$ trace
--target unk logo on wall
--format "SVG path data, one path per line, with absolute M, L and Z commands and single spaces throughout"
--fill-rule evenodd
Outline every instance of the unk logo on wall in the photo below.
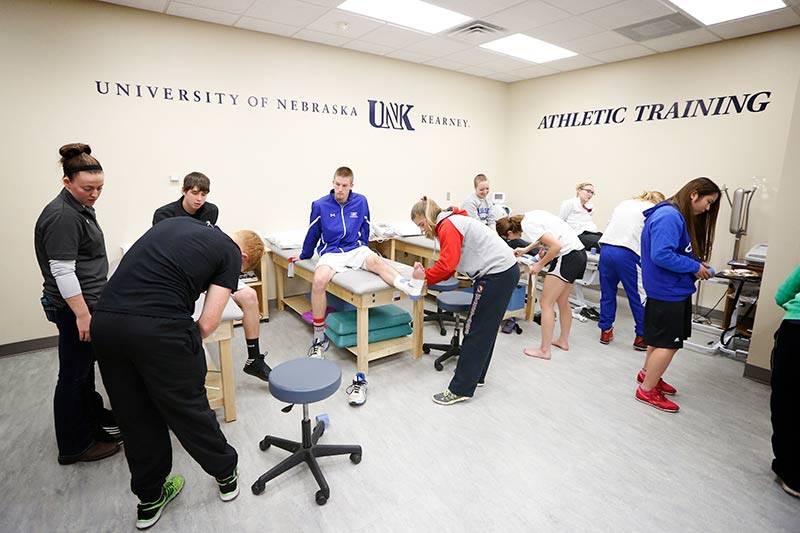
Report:
M 369 106 L 369 120 L 371 125 L 376 128 L 392 129 L 414 131 L 415 129 L 412 125 L 408 115 L 414 106 L 409 104 L 368 100 Z

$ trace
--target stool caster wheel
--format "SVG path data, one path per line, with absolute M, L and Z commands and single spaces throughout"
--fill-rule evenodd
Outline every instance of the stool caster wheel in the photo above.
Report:
M 266 438 L 259 442 L 259 447 L 261 451 L 266 451 L 271 445 L 271 444 L 267 442 Z
M 430 353 L 430 348 L 426 346 L 423 346 L 423 353 L 427 355 L 428 354 Z
M 515 330 L 516 334 L 521 335 L 523 331 L 519 324 L 515 324 Z
M 323 490 L 320 490 L 316 492 L 315 497 L 316 503 L 321 506 L 326 504 L 329 496 L 328 494 L 327 496 Z
M 329 428 L 330 424 L 329 416 L 325 413 L 322 414 L 318 415 L 315 418 L 315 419 L 317 423 L 322 422 L 324 428 Z
M 351 453 L 349 457 L 352 463 L 357 464 L 361 463 L 362 455 L 359 453 Z
M 442 336 L 446 336 L 447 334 L 447 332 L 445 328 L 443 326 L 440 330 L 440 335 Z
M 263 493 L 265 489 L 265 485 L 264 483 L 260 483 L 257 481 L 252 485 L 251 489 L 253 494 L 255 495 L 259 495 Z
M 443 366 L 442 364 L 438 362 L 434 362 L 434 367 L 437 371 L 441 371 L 443 370 Z

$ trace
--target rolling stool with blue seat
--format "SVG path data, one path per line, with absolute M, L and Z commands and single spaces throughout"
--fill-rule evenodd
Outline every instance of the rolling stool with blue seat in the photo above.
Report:
M 473 294 L 461 291 L 441 292 L 437 297 L 437 307 L 453 313 L 455 317 L 455 322 L 454 333 L 449 344 L 443 344 L 423 343 L 423 353 L 429 354 L 431 349 L 442 350 L 445 352 L 434 361 L 434 368 L 438 371 L 443 370 L 443 362 L 450 358 L 460 355 L 460 313 L 465 313 L 470 309 L 472 302 Z
M 263 452 L 273 445 L 293 453 L 259 477 L 252 486 L 252 492 L 257 495 L 264 492 L 266 483 L 302 462 L 308 465 L 320 488 L 315 495 L 316 502 L 320 505 L 325 505 L 330 495 L 330 490 L 317 461 L 318 457 L 348 454 L 351 461 L 356 464 L 360 463 L 362 456 L 362 447 L 357 445 L 332 445 L 316 444 L 326 428 L 323 416 L 317 417 L 317 423 L 312 432 L 308 411 L 308 404 L 320 401 L 330 396 L 339 389 L 341 381 L 341 371 L 337 365 L 324 359 L 305 358 L 287 361 L 275 367 L 269 375 L 270 393 L 279 400 L 290 404 L 303 404 L 302 443 L 268 435 L 260 441 L 259 446 Z M 287 413 L 293 405 L 282 410 Z
M 437 304 L 437 311 L 424 310 L 424 322 L 433 321 L 437 322 L 439 326 L 442 337 L 447 334 L 444 324 L 445 321 L 454 323 L 456 319 L 453 313 L 447 311 L 443 311 Z M 441 282 L 427 286 L 427 291 L 436 291 L 440 293 L 459 290 L 459 280 L 453 277 Z

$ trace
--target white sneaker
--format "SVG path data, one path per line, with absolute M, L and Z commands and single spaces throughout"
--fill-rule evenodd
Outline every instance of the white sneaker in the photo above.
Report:
M 324 352 L 328 350 L 329 346 L 329 341 L 326 337 L 323 341 L 319 341 L 315 339 L 307 353 L 308 357 L 313 358 L 324 359 Z
M 422 289 L 424 284 L 424 280 L 422 280 L 411 278 L 401 278 L 398 282 L 398 287 L 409 296 L 409 299 L 413 301 L 418 300 L 421 296 Z
M 353 406 L 358 406 L 362 405 L 366 402 L 367 386 L 367 381 L 364 373 L 358 372 L 352 382 L 352 383 L 346 390 L 348 397 L 349 404 Z

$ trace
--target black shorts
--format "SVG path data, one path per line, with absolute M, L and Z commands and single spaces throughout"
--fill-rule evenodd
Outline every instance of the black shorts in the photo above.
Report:
M 683 341 L 691 336 L 692 329 L 691 324 L 692 311 L 691 296 L 681 301 L 666 301 L 654 299 L 648 297 L 645 305 L 644 328 L 644 342 L 648 345 L 658 348 L 679 349 L 683 347 Z
M 546 268 L 546 273 L 550 275 L 554 275 L 561 279 L 567 283 L 573 283 L 584 276 L 587 260 L 586 250 L 575 250 L 563 256 L 552 259 Z

